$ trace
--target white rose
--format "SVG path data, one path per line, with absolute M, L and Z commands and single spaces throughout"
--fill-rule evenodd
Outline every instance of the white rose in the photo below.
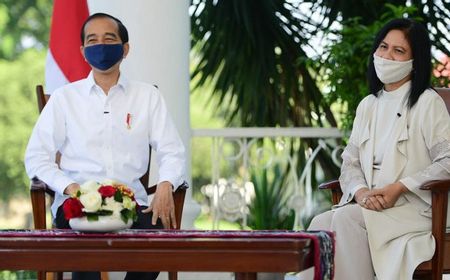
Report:
M 94 192 L 98 192 L 97 191 L 100 185 L 96 182 L 92 180 L 88 181 L 87 181 L 80 186 L 80 189 L 82 193 Z
M 131 210 L 135 209 L 136 204 L 137 203 L 130 198 L 131 197 L 125 196 L 123 198 L 123 207 L 129 210 Z
M 123 208 L 121 203 L 114 200 L 114 197 L 109 197 L 105 198 L 105 205 L 102 206 L 102 210 L 108 210 L 113 211 L 113 216 L 120 217 L 120 212 Z
M 79 197 L 81 203 L 83 204 L 84 208 L 83 210 L 86 212 L 95 212 L 99 210 L 101 206 L 102 202 L 102 198 L 100 193 L 90 191 L 92 192 L 82 193 L 80 197 L 80 199 Z

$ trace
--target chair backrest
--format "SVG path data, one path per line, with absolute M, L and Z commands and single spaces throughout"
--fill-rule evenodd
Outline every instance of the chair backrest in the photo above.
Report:
M 54 196 L 54 192 L 43 182 L 37 178 L 33 178 L 31 185 L 31 197 L 32 203 L 34 224 L 36 229 L 46 229 L 46 223 L 45 194 L 49 195 L 52 199 Z M 178 229 L 180 228 L 186 190 L 188 187 L 187 183 L 183 183 L 182 185 L 178 186 L 173 194 L 175 209 L 175 215 Z M 46 96 L 42 85 L 37 85 L 36 87 L 37 103 L 39 112 L 40 114 L 51 96 L 47 95 Z M 155 193 L 156 189 L 156 184 L 148 188 L 150 165 L 150 159 L 146 173 L 139 179 L 145 188 L 148 195 Z M 56 161 L 59 165 L 61 154 L 58 152 L 56 156 Z M 149 160 L 151 157 L 151 146 L 150 151 Z
M 434 88 L 444 101 L 446 105 L 447 109 L 449 112 L 450 114 L 450 88 Z
M 49 98 L 49 95 L 45 95 L 43 86 L 41 85 L 37 85 L 36 88 L 37 101 L 39 113 L 41 113 L 47 102 Z

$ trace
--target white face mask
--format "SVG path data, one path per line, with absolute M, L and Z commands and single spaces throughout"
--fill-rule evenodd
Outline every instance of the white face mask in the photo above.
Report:
M 397 82 L 401 80 L 411 73 L 413 66 L 413 59 L 406 61 L 396 61 L 382 58 L 374 54 L 374 65 L 377 77 L 379 78 L 381 82 L 385 84 L 389 84 Z

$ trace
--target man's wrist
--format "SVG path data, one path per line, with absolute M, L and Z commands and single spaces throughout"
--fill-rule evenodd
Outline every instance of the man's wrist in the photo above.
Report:
M 157 189 L 164 188 L 170 188 L 170 190 L 173 190 L 174 186 L 173 188 L 172 182 L 171 184 L 169 181 L 163 181 L 157 184 Z
M 79 184 L 75 183 L 72 183 L 68 185 L 64 190 L 64 194 L 68 195 L 72 195 L 76 193 L 80 188 Z

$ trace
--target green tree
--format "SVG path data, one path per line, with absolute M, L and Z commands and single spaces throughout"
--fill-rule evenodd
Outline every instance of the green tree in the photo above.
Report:
M 324 17 L 324 22 L 328 22 L 327 32 L 334 35 L 332 40 L 325 49 L 324 55 L 314 60 L 319 73 L 317 80 L 322 82 L 327 88 L 327 99 L 329 104 L 340 104 L 338 114 L 343 129 L 347 130 L 351 129 L 357 106 L 363 97 L 368 94 L 368 87 L 366 75 L 368 60 L 374 38 L 379 29 L 391 19 L 407 16 L 423 23 L 428 27 L 434 47 L 447 54 L 450 50 L 448 36 L 444 35 L 449 32 L 444 28 L 450 20 L 450 4 L 437 1 L 411 1 L 412 5 L 405 6 L 405 1 L 385 1 L 335 1 L 321 0 L 313 4 L 322 8 L 321 12 Z M 330 24 L 338 19 L 342 26 L 338 31 L 328 28 Z M 391 4 L 395 2 L 398 6 Z
M 324 28 L 329 28 L 333 22 L 338 21 L 345 24 L 351 22 L 347 20 L 355 18 L 359 18 L 359 24 L 367 26 L 381 19 L 382 15 L 390 12 L 392 6 L 415 7 L 417 9 L 410 10 L 406 13 L 409 17 L 420 18 L 429 28 L 434 46 L 448 55 L 450 50 L 450 40 L 447 27 L 450 22 L 450 2 L 441 0 L 393 0 L 389 1 L 379 0 L 305 0 L 302 2 L 310 2 L 313 6 L 312 10 L 318 10 L 323 17 Z
M 21 1 L 5 0 L 0 0 L 0 82 L 2 86 L 0 93 L 0 103 L 2 107 L 0 111 L 0 166 L 0 201 L 7 201 L 14 196 L 27 194 L 29 180 L 25 173 L 23 162 L 24 151 L 32 128 L 37 117 L 36 101 L 34 93 L 35 84 L 42 84 L 44 79 L 45 46 L 47 45 L 52 6 L 52 0 L 25 0 Z
M 353 55 L 352 63 L 346 63 L 349 68 L 355 68 L 353 62 L 358 62 L 359 72 L 341 76 L 348 85 L 353 84 L 354 79 L 365 79 L 366 47 L 351 45 L 352 39 L 368 39 L 366 44 L 370 44 L 379 22 L 389 18 L 407 15 L 418 19 L 427 24 L 436 47 L 448 55 L 450 47 L 447 27 L 450 22 L 450 3 L 441 1 L 401 0 L 389 1 L 357 0 L 321 0 L 287 1 L 279 0 L 247 1 L 231 0 L 225 1 L 195 0 L 192 6 L 192 44 L 198 56 L 192 76 L 195 85 L 194 90 L 206 84 L 211 84 L 213 89 L 212 94 L 218 96 L 220 105 L 228 97 L 231 102 L 225 104 L 228 122 L 236 121 L 243 126 L 336 126 L 336 122 L 331 111 L 323 100 L 324 96 L 319 88 L 321 82 L 334 77 L 329 75 L 321 79 L 324 70 L 335 70 L 336 66 L 330 63 L 313 71 L 308 63 L 312 60 L 307 56 L 305 49 L 310 46 L 310 37 L 320 31 L 335 32 L 347 45 L 341 45 L 341 50 L 347 46 L 346 52 Z M 312 10 L 322 15 L 321 21 L 314 21 L 312 15 L 302 11 L 298 6 L 309 2 Z M 352 100 L 346 98 L 348 109 L 351 113 L 361 98 L 357 93 Z M 338 50 L 329 48 L 323 54 L 331 62 Z M 331 28 L 336 21 L 343 27 L 337 30 Z M 349 126 L 352 113 L 344 121 L 344 125 Z M 364 87 L 356 88 L 363 95 L 367 94 Z M 359 34 L 353 34 L 347 30 L 347 24 L 351 28 Z M 321 116 L 315 120 L 313 112 Z M 312 57 L 313 62 L 322 61 Z M 397 12 L 393 10 L 396 6 L 400 7 Z M 356 17 L 359 28 L 355 27 Z M 398 11 L 405 11 L 401 15 Z
M 18 1 L 12 0 L 0 0 L 0 59 L 5 59 L 12 60 L 17 58 L 24 51 L 29 48 L 43 49 L 47 46 L 52 7 L 52 0 L 22 0 Z
M 36 279 L 37 277 L 37 273 L 34 271 L 0 271 L 0 279 L 14 280 L 29 279 Z
M 24 152 L 33 126 L 38 116 L 35 94 L 34 94 L 36 84 L 43 84 L 44 72 L 45 51 L 40 51 L 29 49 L 21 54 L 15 61 L 0 60 L 0 83 L 2 86 L 0 93 L 0 103 L 2 106 L 0 113 L 0 152 L 0 200 L 7 201 L 14 195 L 26 195 L 29 184 L 29 180 L 25 173 L 23 162 Z
M 302 2 L 311 3 L 312 7 L 311 10 L 317 11 L 324 17 L 322 22 L 325 28 L 330 28 L 333 23 L 337 21 L 339 22 L 343 22 L 356 17 L 360 18 L 362 25 L 367 25 L 378 19 L 388 10 L 385 5 L 387 3 L 397 6 L 406 4 L 406 0 L 392 0 L 388 1 L 382 0 L 305 0 Z
M 226 116 L 229 122 L 238 119 L 241 126 L 337 126 L 329 107 L 323 105 L 323 97 L 308 68 L 305 47 L 309 46 L 309 41 L 312 25 L 307 18 L 298 13 L 296 6 L 288 1 L 267 0 L 263 1 L 255 0 L 242 1 L 238 0 L 220 1 L 204 0 L 194 3 L 191 19 L 192 27 L 192 42 L 198 58 L 191 77 L 195 82 L 194 86 L 202 86 L 210 83 L 213 87 L 213 94 L 218 95 L 220 105 L 227 95 L 231 101 L 226 105 L 228 114 Z M 310 112 L 315 112 L 323 117 L 315 119 Z

